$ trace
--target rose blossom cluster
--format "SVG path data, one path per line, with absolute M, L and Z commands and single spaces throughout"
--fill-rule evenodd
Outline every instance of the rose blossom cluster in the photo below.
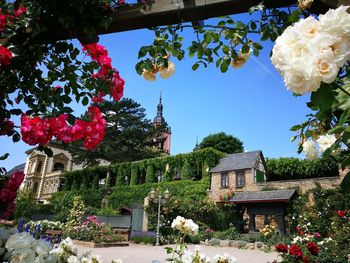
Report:
M 175 65 L 173 62 L 169 61 L 168 62 L 168 67 L 162 66 L 158 67 L 157 65 L 152 66 L 155 68 L 151 71 L 149 71 L 145 69 L 143 69 L 142 76 L 143 76 L 145 80 L 151 81 L 155 81 L 156 79 L 156 75 L 159 71 L 161 78 L 166 79 L 174 75 L 175 71 Z
M 334 10 L 330 9 L 325 15 L 320 15 L 318 20 L 311 16 L 296 23 L 285 30 L 282 35 L 277 38 L 271 59 L 273 64 L 283 77 L 287 88 L 297 94 L 302 94 L 318 90 L 322 82 L 326 83 L 330 83 L 334 82 L 338 74 L 340 68 L 345 65 L 350 58 L 350 14 L 347 13 L 348 6 L 341 6 Z
M 184 234 L 188 234 L 194 236 L 198 234 L 199 226 L 196 224 L 190 219 L 186 219 L 184 218 L 185 217 L 177 216 L 173 221 L 171 225 L 172 228 L 177 230 L 181 233 Z
M 15 200 L 17 192 L 25 176 L 23 172 L 16 171 L 8 178 L 3 188 L 0 188 L 0 207 L 3 208 L 0 214 L 0 218 L 2 218 L 7 219 L 8 217 L 13 211 L 15 207 Z M 3 205 L 5 205 L 4 209 Z
M 277 244 L 279 245 L 275 246 L 276 250 L 281 253 L 290 255 L 290 256 L 296 260 L 302 262 L 307 263 L 311 262 L 309 256 L 304 253 L 302 249 L 299 245 L 291 245 L 289 246 L 285 244 Z M 320 251 L 319 247 L 318 246 L 315 242 L 307 242 L 306 247 L 307 251 L 312 255 L 319 255 Z
M 27 9 L 23 6 L 19 6 L 18 8 L 13 11 L 13 15 L 11 14 L 0 14 L 0 32 L 4 30 L 8 22 L 8 20 L 14 19 L 21 16 L 23 14 L 27 12 Z M 12 58 L 12 54 L 10 50 L 8 48 L 1 45 L 0 46 L 0 66 L 5 66 L 9 65 Z
M 99 72 L 93 75 L 93 77 L 109 82 L 109 87 L 110 93 L 114 100 L 119 101 L 123 95 L 124 85 L 124 80 L 120 76 L 118 71 L 112 67 L 111 63 L 111 59 L 108 55 L 108 51 L 101 45 L 97 43 L 87 44 L 83 45 L 83 51 L 87 51 L 90 56 L 92 60 L 96 61 L 101 68 Z M 97 95 L 101 98 L 104 94 L 101 93 Z
M 98 107 L 90 106 L 88 109 L 88 113 L 90 117 L 91 121 L 85 121 L 78 119 L 73 126 L 67 124 L 68 114 L 62 114 L 57 117 L 49 118 L 42 118 L 38 116 L 32 118 L 24 114 L 21 117 L 21 132 L 23 141 L 30 145 L 40 144 L 41 145 L 46 145 L 54 136 L 58 140 L 67 143 L 78 140 L 83 139 L 85 147 L 90 150 L 97 146 L 103 139 L 105 134 L 104 128 L 106 123 Z
M 305 154 L 308 159 L 313 160 L 317 159 L 319 155 L 319 153 L 323 153 L 335 143 L 337 139 L 336 138 L 334 134 L 325 134 L 327 135 L 322 135 L 315 141 L 311 139 L 307 140 L 303 143 L 303 150 Z

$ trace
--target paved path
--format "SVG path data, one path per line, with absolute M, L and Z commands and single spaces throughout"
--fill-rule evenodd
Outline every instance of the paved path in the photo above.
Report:
M 105 263 L 110 263 L 113 258 L 121 258 L 123 261 L 123 263 L 152 263 L 152 260 L 157 260 L 163 263 L 167 262 L 165 260 L 168 256 L 163 246 L 158 247 L 146 245 L 131 244 L 127 247 L 94 248 L 85 247 L 81 246 L 78 246 L 80 254 L 86 251 L 92 251 L 92 254 L 98 254 L 102 256 Z M 266 253 L 261 251 L 255 250 L 247 250 L 239 249 L 228 247 L 216 247 L 201 245 L 201 250 L 206 256 L 212 257 L 217 254 L 227 253 L 236 257 L 237 259 L 237 263 L 263 263 L 272 262 L 277 259 L 277 253 Z M 196 246 L 190 244 L 189 248 L 192 249 Z

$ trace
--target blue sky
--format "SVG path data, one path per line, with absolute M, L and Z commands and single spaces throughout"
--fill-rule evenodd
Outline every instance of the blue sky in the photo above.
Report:
M 138 30 L 133 31 L 100 36 L 100 43 L 106 46 L 112 59 L 113 66 L 119 70 L 121 75 L 126 80 L 124 97 L 129 97 L 140 103 L 146 109 L 147 117 L 151 119 L 155 117 L 160 90 L 163 94 L 164 116 L 172 130 L 171 155 L 192 151 L 198 137 L 199 143 L 206 135 L 222 131 L 232 135 L 242 140 L 246 151 L 261 149 L 266 157 L 298 156 L 296 143 L 291 143 L 290 138 L 295 134 L 289 131 L 290 127 L 305 120 L 309 112 L 306 103 L 310 96 L 294 97 L 285 87 L 281 78 L 270 62 L 269 55 L 272 47 L 272 43 L 263 43 L 265 48 L 258 57 L 251 58 L 244 67 L 237 69 L 230 68 L 224 75 L 214 65 L 192 72 L 191 67 L 195 60 L 187 57 L 182 61 L 172 60 L 176 66 L 176 71 L 174 76 L 166 80 L 159 78 L 154 82 L 148 82 L 138 75 L 134 68 L 138 60 L 137 56 L 140 46 L 152 43 L 153 39 L 153 32 L 148 30 Z M 9 138 L 2 136 L 0 140 L 0 154 L 9 152 L 11 156 L 0 165 L 9 169 L 18 164 L 25 162 L 25 151 L 31 147 L 21 142 L 14 144 Z M 184 38 L 188 41 L 194 36 L 189 32 L 185 32 Z M 77 105 L 76 110 L 78 115 L 85 110 Z

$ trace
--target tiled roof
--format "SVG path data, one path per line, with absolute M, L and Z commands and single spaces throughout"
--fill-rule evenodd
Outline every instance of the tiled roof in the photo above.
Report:
M 25 163 L 23 163 L 21 164 L 16 166 L 7 172 L 7 175 L 9 175 L 16 171 L 21 171 L 23 172 L 25 168 Z
M 262 152 L 260 151 L 250 151 L 252 152 L 237 153 L 228 155 L 224 158 L 220 159 L 219 164 L 210 170 L 211 173 L 216 172 L 232 171 L 233 170 L 248 169 L 254 167 L 255 163 L 259 156 Z
M 295 189 L 285 189 L 287 190 L 283 190 L 261 191 L 257 191 L 235 192 L 234 196 L 230 199 L 230 202 L 237 203 L 244 203 L 265 202 L 288 202 L 296 192 Z

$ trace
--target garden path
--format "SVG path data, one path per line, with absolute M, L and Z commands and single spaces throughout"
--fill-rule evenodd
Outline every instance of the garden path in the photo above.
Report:
M 79 254 L 88 251 L 92 251 L 92 254 L 96 254 L 101 255 L 105 263 L 110 263 L 113 258 L 121 258 L 124 263 L 152 263 L 153 259 L 155 263 L 165 263 L 168 256 L 164 248 L 165 246 L 156 247 L 154 246 L 134 244 L 130 244 L 130 246 L 126 247 L 95 248 L 91 248 L 80 246 L 78 246 L 79 250 Z M 237 258 L 237 263 L 271 263 L 278 258 L 278 254 L 274 252 L 270 253 L 266 253 L 261 251 L 255 250 L 246 250 L 229 247 L 217 247 L 201 245 L 201 250 L 206 256 L 212 257 L 217 254 L 222 254 L 227 253 Z M 189 249 L 193 250 L 196 245 L 189 245 Z

